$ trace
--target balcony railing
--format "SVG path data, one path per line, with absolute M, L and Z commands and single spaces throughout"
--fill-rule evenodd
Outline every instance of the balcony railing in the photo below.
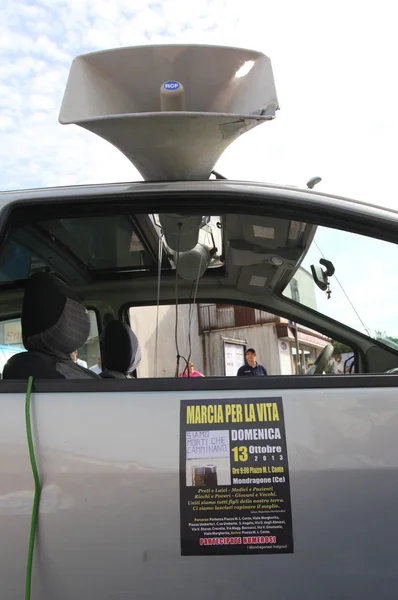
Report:
M 249 307 L 228 305 L 224 304 L 213 304 L 211 305 L 199 305 L 199 327 L 200 333 L 222 329 L 227 329 L 241 327 L 249 327 L 269 323 L 279 322 L 279 318 L 270 313 Z

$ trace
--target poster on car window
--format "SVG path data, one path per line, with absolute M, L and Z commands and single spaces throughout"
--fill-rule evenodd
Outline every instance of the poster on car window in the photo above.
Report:
M 181 552 L 183 556 L 293 553 L 293 541 L 288 460 L 282 397 L 219 400 L 181 400 L 180 429 L 180 494 Z

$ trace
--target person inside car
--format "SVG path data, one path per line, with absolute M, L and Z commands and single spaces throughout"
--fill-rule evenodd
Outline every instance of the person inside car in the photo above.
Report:
M 74 290 L 67 285 L 58 277 L 47 272 L 37 272 L 28 279 L 25 289 L 23 301 L 21 322 L 23 343 L 27 352 L 16 354 L 5 364 L 3 375 L 3 379 L 26 379 L 31 376 L 40 379 L 81 379 L 98 378 L 95 374 L 72 361 L 71 355 L 76 349 L 83 346 L 88 339 L 90 328 L 90 321 L 87 310 Z
M 76 350 L 72 352 L 71 357 L 74 362 L 80 366 L 86 369 L 87 369 L 87 362 L 83 360 L 78 358 L 78 351 Z

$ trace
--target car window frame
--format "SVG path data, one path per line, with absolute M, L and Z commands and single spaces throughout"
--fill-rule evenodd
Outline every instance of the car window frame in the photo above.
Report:
M 198 189 L 194 190 L 179 187 L 155 185 L 152 190 L 150 184 L 131 186 L 127 192 L 125 185 L 111 186 L 105 196 L 105 186 L 81 188 L 72 194 L 66 193 L 57 198 L 57 209 L 61 210 L 67 204 L 80 205 L 84 203 L 84 210 L 88 213 L 94 204 L 114 213 L 122 208 L 128 209 L 134 202 L 134 214 L 149 214 L 162 212 L 166 204 L 169 212 L 183 211 L 188 214 L 195 214 L 199 210 L 209 214 L 229 212 L 237 214 L 270 215 L 274 217 L 307 222 L 310 213 L 312 224 L 330 227 L 395 243 L 398 237 L 398 213 L 390 210 L 366 205 L 359 202 L 348 202 L 342 198 L 307 191 L 229 182 L 199 182 Z M 42 190 L 16 200 L 17 192 L 12 194 L 14 200 L 0 209 L 0 244 L 4 242 L 11 213 L 16 209 L 27 208 L 34 211 L 55 203 L 50 191 Z M 387 387 L 398 382 L 394 375 L 383 374 L 357 374 L 350 376 L 318 377 L 308 380 L 309 387 L 340 387 L 353 387 L 349 380 L 362 378 L 365 386 L 372 380 L 376 386 Z M 256 381 L 253 389 L 273 388 L 279 379 L 281 387 L 301 389 L 308 377 L 288 375 L 266 378 L 268 382 Z M 142 390 L 157 389 L 160 379 L 144 379 L 126 383 L 137 391 L 137 383 Z M 359 339 L 363 338 L 372 343 L 371 348 L 379 348 L 384 353 L 396 355 L 395 351 L 377 341 L 355 332 Z M 85 383 L 64 380 L 61 385 L 68 384 L 62 389 L 89 389 Z M 188 389 L 198 389 L 198 385 L 211 390 L 216 378 L 210 378 Z M 294 318 L 304 325 L 314 327 L 317 331 L 324 332 L 318 325 Z M 222 378 L 226 386 L 216 389 L 228 389 L 234 378 Z M 106 389 L 121 386 L 112 380 L 106 383 Z M 61 384 L 45 382 L 46 390 Z M 14 382 L 18 389 L 24 389 L 20 382 Z M 341 341 L 352 345 L 352 340 L 345 340 L 340 337 Z M 278 314 L 273 306 L 269 311 Z M 188 385 L 193 385 L 188 377 Z M 293 302 L 283 297 L 284 301 Z M 201 297 L 202 303 L 207 300 Z
M 347 338 L 336 340 L 351 347 L 354 357 L 354 368 L 357 373 L 360 369 L 366 367 L 366 357 L 361 347 L 356 344 L 352 344 L 350 340 Z M 127 302 L 120 307 L 118 313 L 119 319 L 131 327 L 129 312 L 130 308 L 152 306 L 157 307 L 153 302 Z M 274 309 L 268 308 L 267 305 L 241 301 L 239 306 L 257 309 L 272 313 L 277 316 L 291 320 L 289 315 L 274 312 Z M 216 301 L 210 297 L 202 298 L 195 304 L 208 303 L 216 303 Z M 321 331 L 317 328 L 313 329 L 317 332 L 326 335 L 332 339 L 336 339 L 326 331 L 328 330 Z M 161 306 L 173 306 L 169 300 L 163 300 L 158 304 Z M 181 298 L 178 305 L 185 305 L 190 304 L 189 300 Z M 311 328 L 311 323 L 298 322 L 298 325 Z M 373 339 L 364 334 L 360 334 L 368 341 L 373 342 Z M 345 325 L 341 324 L 341 327 L 348 331 L 355 331 Z M 397 367 L 398 365 L 398 351 L 392 350 L 397 356 Z M 304 375 L 283 375 L 287 377 L 297 376 L 301 377 Z M 334 320 L 324 316 L 325 321 L 332 321 Z M 271 377 L 277 377 L 277 375 L 271 375 Z

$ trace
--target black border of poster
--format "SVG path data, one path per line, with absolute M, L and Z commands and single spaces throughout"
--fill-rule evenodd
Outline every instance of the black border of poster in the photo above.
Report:
M 181 400 L 180 409 L 180 528 L 182 556 L 285 554 L 294 553 L 290 485 L 287 445 L 282 397 L 271 397 L 203 399 Z M 197 487 L 187 485 L 187 432 L 209 432 L 213 431 L 229 431 L 229 465 L 231 480 L 229 485 L 224 483 L 219 485 L 210 479 L 201 481 Z M 276 424 L 280 434 L 280 439 L 241 441 L 231 438 L 239 429 L 245 436 L 245 430 L 276 429 L 271 413 L 267 414 L 275 404 L 279 418 Z M 201 421 L 187 424 L 187 410 L 189 406 L 200 407 L 221 407 L 224 420 L 218 422 L 213 408 L 210 423 Z M 240 445 L 265 448 L 281 447 L 281 453 L 276 458 L 274 474 L 270 465 L 271 455 L 253 452 L 245 457 L 242 463 L 236 461 Z M 236 483 L 232 480 L 239 470 L 241 479 L 250 483 Z M 257 473 L 260 465 L 265 473 L 261 476 Z M 257 413 L 261 408 L 265 411 L 260 419 Z

